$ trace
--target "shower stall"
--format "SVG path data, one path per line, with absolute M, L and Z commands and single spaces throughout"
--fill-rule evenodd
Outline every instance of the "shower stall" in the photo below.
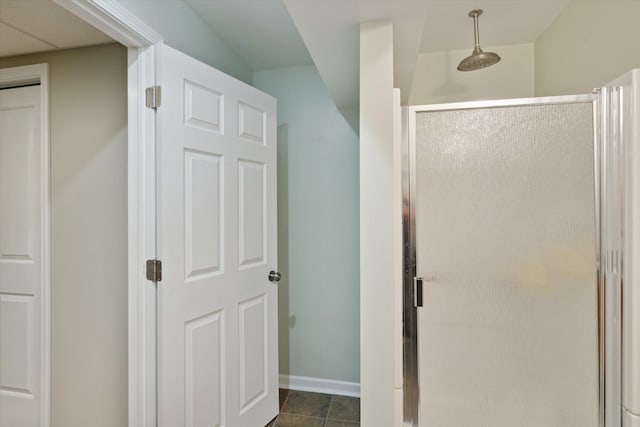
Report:
M 409 107 L 403 111 L 409 141 L 404 156 L 404 299 L 403 316 L 404 342 L 404 426 L 434 427 L 640 427 L 640 291 L 637 287 L 640 257 L 640 70 L 636 70 L 589 95 L 476 102 Z

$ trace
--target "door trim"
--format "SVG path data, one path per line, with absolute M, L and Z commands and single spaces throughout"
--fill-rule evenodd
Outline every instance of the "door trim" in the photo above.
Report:
M 133 427 L 156 427 L 156 291 L 154 283 L 146 280 L 145 260 L 156 258 L 156 224 L 155 219 L 156 203 L 155 144 L 155 111 L 145 107 L 145 89 L 156 84 L 155 67 L 155 46 L 162 41 L 162 36 L 117 2 L 108 0 L 52 0 L 57 4 L 125 46 L 128 51 L 128 73 L 127 77 L 128 107 L 128 312 L 128 426 Z
M 592 103 L 595 111 L 597 107 L 597 97 L 593 94 L 577 95 L 464 102 L 413 106 L 404 107 L 403 127 L 408 131 L 403 135 L 404 153 L 402 167 L 403 180 L 402 189 L 403 217 L 403 269 L 404 273 L 403 284 L 403 369 L 404 382 L 403 395 L 403 425 L 407 427 L 417 427 L 421 424 L 419 418 L 420 408 L 420 388 L 419 381 L 417 309 L 414 305 L 414 279 L 416 272 L 415 204 L 416 200 L 416 114 L 422 112 L 446 111 L 472 109 L 577 103 Z M 599 408 L 600 418 L 604 410 L 602 389 L 604 385 L 602 381 L 602 352 L 598 351 L 598 364 L 599 374 L 598 393 L 600 397 Z M 596 259 L 599 259 L 600 247 L 599 234 L 596 226 Z M 603 336 L 598 334 L 598 349 L 600 349 Z M 599 211 L 599 201 L 596 200 L 595 210 Z M 601 318 L 598 312 L 598 325 L 601 325 Z M 600 193 L 596 185 L 596 196 Z M 595 291 L 600 295 L 600 288 Z M 594 133 L 596 124 L 594 121 Z M 596 149 L 594 156 L 598 154 Z
M 41 270 L 40 294 L 41 300 L 40 310 L 41 316 L 41 391 L 41 427 L 50 427 L 51 377 L 51 231 L 50 220 L 51 216 L 50 177 L 49 81 L 48 64 L 37 64 L 32 65 L 0 69 L 0 87 L 5 87 L 17 84 L 32 83 L 40 83 L 40 138 L 42 146 L 40 163 L 41 177 L 41 192 L 40 196 L 42 225 L 41 234 L 41 257 L 42 261 Z

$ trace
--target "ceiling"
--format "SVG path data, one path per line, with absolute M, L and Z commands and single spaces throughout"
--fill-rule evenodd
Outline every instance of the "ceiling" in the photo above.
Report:
M 485 11 L 480 18 L 481 45 L 485 47 L 533 42 L 556 18 L 570 0 L 263 0 L 184 0 L 224 42 L 255 71 L 315 64 L 338 108 L 345 110 L 357 107 L 359 95 L 359 27 L 361 23 L 379 20 L 390 20 L 394 27 L 394 72 L 395 86 L 400 88 L 405 103 L 409 95 L 418 54 L 458 49 L 473 49 L 473 21 L 466 15 L 470 9 L 481 8 Z M 112 42 L 108 37 L 49 0 L 0 0 L 0 57 L 41 51 Z M 148 0 L 153 1 L 180 1 L 176 0 Z
M 185 0 L 206 22 L 215 33 L 228 44 L 230 48 L 243 58 L 253 71 L 260 71 L 272 69 L 313 64 L 313 61 L 293 22 L 281 0 Z
M 512 0 L 452 1 L 441 0 L 427 2 L 427 8 L 424 21 L 420 52 L 425 53 L 462 49 L 473 49 L 473 21 L 468 15 L 469 11 L 478 8 L 482 9 L 483 13 L 479 18 L 480 41 L 482 46 L 496 46 L 529 43 L 534 41 L 547 29 L 569 2 L 568 0 Z
M 338 108 L 349 109 L 358 105 L 359 89 L 359 23 L 380 20 L 391 20 L 394 26 L 394 70 L 395 86 L 400 88 L 405 102 L 408 98 L 418 54 L 473 47 L 473 26 L 467 12 L 480 7 L 485 13 L 480 17 L 481 41 L 483 46 L 509 45 L 533 42 L 555 19 L 570 0 L 320 0 L 186 0 L 220 37 L 256 71 L 315 63 Z
M 100 44 L 112 42 L 112 39 L 67 11 L 50 0 L 0 0 L 0 57 L 11 56 L 53 50 Z
M 283 0 L 297 27 L 318 69 L 338 108 L 347 109 L 357 107 L 359 98 L 359 28 L 361 23 L 382 20 L 391 20 L 394 25 L 394 70 L 395 86 L 400 88 L 402 93 L 408 96 L 413 78 L 413 70 L 419 53 L 427 2 L 423 0 L 309 0 L 305 1 L 293 0 Z

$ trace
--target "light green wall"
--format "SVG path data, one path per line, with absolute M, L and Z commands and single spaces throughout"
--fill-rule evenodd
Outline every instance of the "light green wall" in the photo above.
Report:
M 160 34 L 164 39 L 165 43 L 225 73 L 250 84 L 252 77 L 252 71 L 248 64 L 229 48 L 201 18 L 183 0 L 117 0 L 124 7 Z
M 638 22 L 640 15 L 640 2 L 619 0 L 615 1 L 581 1 L 572 1 L 548 29 L 535 41 L 534 56 L 534 64 L 535 96 L 542 96 L 590 93 L 593 88 L 603 86 L 631 69 L 640 67 L 640 50 L 637 45 L 640 40 L 640 26 Z
M 128 357 L 127 292 L 127 50 L 118 44 L 100 46 L 0 59 L 0 68 L 41 63 L 49 63 L 51 171 L 52 297 L 52 376 L 51 427 L 126 427 L 128 418 L 127 369 Z
M 279 136 L 279 177 L 278 186 L 279 232 L 279 265 L 284 275 L 279 287 L 280 374 L 359 382 L 359 198 L 358 137 L 337 109 L 314 66 L 305 66 L 253 73 L 254 86 L 278 98 L 278 122 L 280 131 L 288 134 Z

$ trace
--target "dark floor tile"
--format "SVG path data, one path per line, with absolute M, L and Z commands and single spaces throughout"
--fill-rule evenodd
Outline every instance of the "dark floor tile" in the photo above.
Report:
M 327 419 L 325 426 L 326 427 L 359 427 L 361 423 L 357 422 L 354 422 L 338 420 Z
M 287 389 L 279 389 L 279 407 L 281 410 L 283 406 L 289 393 L 289 390 Z
M 331 401 L 332 396 L 325 394 L 296 391 L 290 391 L 285 403 L 281 410 L 281 413 L 303 415 L 313 417 L 325 418 L 327 415 Z M 281 424 L 276 423 L 277 426 Z
M 324 418 L 302 416 L 300 415 L 289 414 L 283 413 L 278 416 L 274 425 L 274 427 L 323 427 L 325 422 Z
M 275 425 L 275 424 L 277 417 L 275 418 L 268 423 L 265 427 L 274 427 Z
M 333 398 L 327 418 L 345 421 L 354 421 L 358 422 L 360 419 L 360 399 L 358 398 L 343 396 L 333 396 Z

